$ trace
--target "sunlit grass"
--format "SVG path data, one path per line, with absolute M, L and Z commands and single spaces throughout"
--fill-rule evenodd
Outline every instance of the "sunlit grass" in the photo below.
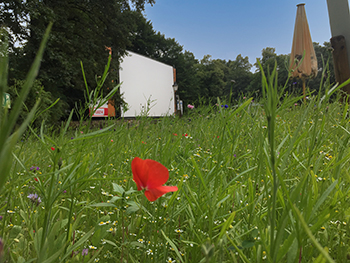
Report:
M 323 253 L 327 253 L 337 262 L 344 262 L 349 254 L 349 170 L 349 122 L 342 106 L 337 103 L 318 103 L 318 98 L 312 98 L 305 104 L 280 105 L 276 114 L 274 135 L 276 156 L 275 163 L 280 182 L 276 193 L 275 228 L 275 248 L 271 250 L 271 200 L 273 193 L 273 179 L 268 149 L 268 124 L 265 110 L 259 104 L 249 105 L 238 110 L 218 106 L 193 108 L 190 113 L 182 118 L 165 118 L 154 120 L 143 118 L 129 122 L 117 121 L 115 126 L 99 131 L 90 138 L 86 129 L 63 132 L 53 136 L 45 133 L 29 136 L 18 142 L 14 151 L 15 156 L 10 176 L 2 191 L 0 200 L 1 230 L 0 235 L 5 243 L 4 262 L 36 259 L 40 262 L 52 258 L 50 262 L 86 262 L 90 260 L 105 262 L 215 262 L 294 262 L 302 258 L 302 262 L 322 261 Z M 169 169 L 170 177 L 166 185 L 177 185 L 179 189 L 176 193 L 169 193 L 154 202 L 149 202 L 141 192 L 134 191 L 137 185 L 132 181 L 131 162 L 135 156 L 145 159 L 152 159 L 161 163 Z M 42 203 L 32 199 L 27 197 L 31 194 L 37 194 Z M 323 249 L 321 254 L 315 243 Z M 303 226 L 299 214 L 305 222 Z

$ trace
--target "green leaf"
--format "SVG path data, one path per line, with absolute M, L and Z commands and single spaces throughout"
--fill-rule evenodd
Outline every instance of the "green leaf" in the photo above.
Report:
M 121 194 L 122 196 L 125 191 L 123 187 L 115 183 L 112 183 L 113 187 L 113 191 Z
M 0 189 L 3 187 L 10 170 L 12 163 L 11 161 L 12 157 L 11 152 L 20 136 L 21 136 L 34 116 L 39 103 L 38 101 L 25 120 L 14 134 L 10 135 L 19 116 L 23 104 L 36 77 L 39 69 L 45 46 L 53 23 L 50 23 L 46 30 L 38 52 L 32 65 L 27 75 L 26 80 L 20 93 L 12 109 L 8 119 L 5 116 L 1 110 L 0 116 L 0 169 L 1 173 L 0 182 Z M 8 76 L 4 71 L 7 71 L 7 66 L 8 60 L 1 55 L 0 66 L 0 85 L 1 97 L 3 92 L 7 89 L 7 80 L 2 79 Z
M 16 225 L 15 224 L 11 230 L 10 229 L 10 233 L 9 237 L 12 239 L 15 238 L 20 234 L 22 230 L 21 226 Z
M 174 250 L 178 258 L 181 262 L 184 262 L 181 255 L 180 254 L 177 247 L 176 246 L 172 241 L 172 240 L 167 237 L 163 231 L 162 229 L 161 232 L 164 237 L 170 245 Z
M 93 232 L 94 232 L 95 228 L 92 228 L 91 230 L 82 237 L 80 238 L 78 242 L 77 242 L 72 246 L 70 246 L 67 250 L 65 255 L 61 258 L 60 257 L 60 262 L 65 262 L 65 259 L 69 256 L 71 255 L 72 251 L 76 250 L 78 248 L 82 245 L 89 239 Z
M 254 229 L 253 231 L 252 229 L 251 236 L 253 238 L 259 237 L 258 236 L 259 232 L 258 229 Z
M 112 125 L 107 127 L 100 130 L 99 130 L 86 134 L 80 136 L 71 140 L 71 142 L 81 140 L 90 139 L 88 138 L 93 138 L 95 137 L 104 135 L 103 133 L 107 131 L 116 125 L 114 125 L 114 124 Z
M 89 206 L 94 207 L 118 207 L 112 203 L 95 203 L 97 204 L 92 204 Z
M 51 22 L 47 28 L 42 41 L 40 45 L 40 47 L 37 53 L 34 61 L 27 75 L 25 82 L 21 91 L 15 103 L 13 108 L 11 109 L 11 113 L 9 119 L 9 123 L 8 121 L 6 129 L 7 133 L 8 133 L 12 130 L 19 115 L 20 111 L 22 107 L 22 104 L 26 98 L 33 83 L 38 73 L 45 47 L 52 27 L 52 23 Z
M 134 248 L 139 247 L 145 248 L 145 245 L 141 243 L 136 241 L 132 241 L 131 243 L 130 241 L 130 245 Z
M 325 250 L 319 243 L 310 230 L 300 212 L 296 206 L 294 204 L 293 209 L 293 210 L 299 220 L 300 223 L 302 227 L 306 233 L 309 237 L 311 241 L 319 252 L 323 255 L 323 257 L 327 259 L 327 261 L 331 263 L 335 263 L 335 262 L 329 255 L 326 248 Z
M 255 244 L 255 242 L 254 241 L 244 240 L 242 243 L 242 247 L 245 248 L 250 248 L 254 246 Z
M 140 209 L 139 205 L 136 202 L 132 201 L 128 201 L 127 204 L 129 205 L 127 209 L 126 208 L 126 213 L 129 215 L 136 212 Z
M 230 215 L 229 217 L 224 224 L 222 228 L 218 237 L 218 240 L 222 240 L 221 239 L 226 232 L 229 228 L 233 221 L 235 217 L 236 213 L 236 211 L 233 211 Z
M 316 216 L 317 211 L 319 207 L 323 204 L 326 199 L 336 186 L 338 184 L 338 180 L 335 180 L 323 193 L 321 197 L 319 197 L 316 203 L 313 207 L 312 212 L 310 216 L 310 220 L 312 220 L 313 216 Z
M 247 263 L 251 263 L 250 262 L 247 257 L 243 254 L 243 251 L 232 241 L 234 240 L 231 240 L 229 236 L 226 233 L 226 236 L 234 248 L 238 253 L 240 257 L 243 261 L 243 262 Z
M 57 262 L 58 257 L 61 255 L 65 248 L 65 246 L 62 246 L 57 252 L 53 254 L 47 259 L 43 261 L 42 262 L 42 263 L 46 263 Z

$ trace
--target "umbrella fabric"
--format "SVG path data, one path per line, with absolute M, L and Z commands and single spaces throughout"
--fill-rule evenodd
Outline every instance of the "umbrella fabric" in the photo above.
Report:
M 318 69 L 317 66 L 317 60 L 315 52 L 313 46 L 312 41 L 305 10 L 304 4 L 298 4 L 297 7 L 297 12 L 295 24 L 293 40 L 292 49 L 290 60 L 290 69 L 293 69 L 292 73 L 292 77 L 296 77 L 304 79 L 308 77 L 316 77 Z

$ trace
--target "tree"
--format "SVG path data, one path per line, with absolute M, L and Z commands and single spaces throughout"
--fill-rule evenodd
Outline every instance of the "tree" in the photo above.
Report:
M 259 63 L 260 62 L 264 72 L 266 73 L 274 68 L 277 55 L 275 52 L 275 48 L 267 47 L 262 50 L 262 58 L 259 59 Z M 261 70 L 259 65 L 257 61 L 254 65 L 257 69 L 252 78 L 252 80 L 250 84 L 249 83 L 248 92 L 251 93 L 256 93 L 260 92 L 261 88 Z
M 325 85 L 320 87 L 321 83 L 325 84 L 327 79 L 329 78 L 329 84 L 335 83 L 334 67 L 333 62 L 331 51 L 331 46 L 329 42 L 324 42 L 323 46 L 319 45 L 319 43 L 314 42 L 313 44 L 315 51 L 317 59 L 318 69 L 318 73 L 316 77 L 307 79 L 306 85 L 309 90 L 314 93 L 319 91 L 324 92 L 325 88 Z M 302 89 L 302 83 L 300 79 L 290 79 L 288 85 L 288 89 L 289 93 L 294 92 L 301 95 Z M 322 77 L 322 73 L 325 69 L 325 75 Z
M 24 25 L 29 22 L 28 16 L 28 12 L 25 6 L 25 1 L 3 0 L 0 4 L 0 28 L 6 28 L 9 34 L 9 46 L 11 51 L 16 50 L 15 43 L 22 44 L 25 42 L 28 36 L 28 31 Z
M 252 66 L 249 62 L 249 58 L 247 56 L 243 58 L 240 53 L 234 61 L 228 61 L 227 63 L 228 69 L 228 73 L 226 77 L 225 75 L 226 80 L 225 95 L 229 98 L 231 90 L 232 92 L 232 98 L 237 98 L 244 94 L 248 93 L 248 88 L 250 83 L 252 79 L 253 73 L 249 70 L 251 70 Z
M 307 85 L 311 91 L 315 91 L 318 92 L 320 87 L 320 85 L 322 78 L 322 72 L 326 69 L 325 74 L 323 77 L 323 82 L 324 84 L 328 77 L 329 79 L 330 84 L 335 84 L 334 64 L 333 61 L 331 50 L 332 50 L 330 42 L 324 42 L 322 47 L 319 43 L 314 42 L 313 44 L 315 51 L 317 59 L 318 67 L 318 72 L 317 76 L 313 79 L 309 79 Z M 320 91 L 324 91 L 325 87 L 323 86 L 322 86 Z
M 187 104 L 191 104 L 197 101 L 200 96 L 200 91 L 199 80 L 197 74 L 197 72 L 199 61 L 195 58 L 194 54 L 186 50 L 179 58 L 179 64 L 176 69 L 177 77 L 177 82 L 179 86 L 178 92 L 185 105 Z
M 225 65 L 223 61 L 217 60 L 212 60 L 210 55 L 205 55 L 198 65 L 197 68 L 197 75 L 199 83 L 199 92 L 200 90 L 199 96 L 206 98 L 211 102 L 215 102 L 217 97 L 221 97 L 223 94 L 223 90 L 225 86 L 224 77 L 224 69 Z
M 95 74 L 102 74 L 109 52 L 105 47 L 112 47 L 112 61 L 110 74 L 106 82 L 106 89 L 114 85 L 118 72 L 118 61 L 121 55 L 125 54 L 125 50 L 131 45 L 130 36 L 136 22 L 136 13 L 140 13 L 144 8 L 145 3 L 153 4 L 155 0 L 134 0 L 130 1 L 122 0 L 103 1 L 95 0 L 86 1 L 50 0 L 7 1 L 1 7 L 1 13 L 5 15 L 0 23 L 14 33 L 11 37 L 24 39 L 24 45 L 10 56 L 11 79 L 24 79 L 23 72 L 27 71 L 35 55 L 45 29 L 50 21 L 54 23 L 43 59 L 41 69 L 38 77 L 46 90 L 52 93 L 55 98 L 60 97 L 62 102 L 66 103 L 66 109 L 71 109 L 77 101 L 83 100 L 85 87 L 80 66 L 82 60 L 89 85 L 95 87 Z M 26 23 L 21 22 L 26 18 Z
M 291 80 L 288 79 L 289 75 L 289 55 L 277 55 L 275 52 L 275 48 L 267 47 L 262 50 L 262 58 L 259 60 L 261 64 L 263 70 L 265 74 L 271 73 L 277 63 L 278 85 L 281 89 L 284 86 L 288 80 L 289 82 L 288 86 L 290 87 Z M 251 82 L 248 88 L 249 92 L 257 94 L 261 89 L 261 70 L 259 65 L 257 62 L 254 64 L 257 68 L 257 71 L 255 72 Z M 291 89 L 288 90 L 292 91 Z
M 148 57 L 153 57 L 155 52 L 156 38 L 156 33 L 151 22 L 144 17 L 141 12 L 135 12 L 131 14 L 134 16 L 135 23 L 130 35 L 129 39 L 131 43 L 129 50 L 141 55 Z
M 199 93 L 198 79 L 196 73 L 196 66 L 199 62 L 190 51 L 183 51 L 183 47 L 173 38 L 166 38 L 165 35 L 155 31 L 153 28 L 151 21 L 149 21 L 140 13 L 137 17 L 137 22 L 130 38 L 132 43 L 130 50 L 137 53 L 174 67 L 176 70 L 176 79 L 179 89 L 177 93 L 184 102 L 185 103 L 192 103 L 198 99 Z

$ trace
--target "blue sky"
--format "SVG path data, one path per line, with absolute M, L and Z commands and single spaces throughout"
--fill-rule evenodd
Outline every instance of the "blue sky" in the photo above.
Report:
M 184 49 L 193 53 L 197 59 L 202 59 L 204 55 L 210 54 L 213 59 L 235 60 L 237 55 L 248 56 L 250 63 L 255 64 L 256 58 L 260 58 L 262 49 L 268 47 L 276 48 L 276 54 L 289 54 L 291 50 L 297 5 L 304 2 L 312 40 L 321 44 L 330 40 L 331 36 L 329 22 L 327 4 L 326 0 L 311 0 L 302 2 L 293 0 L 180 0 L 157 0 L 153 6 L 146 6 L 145 13 L 146 18 L 152 22 L 154 30 L 158 31 L 170 38 L 175 38 Z

